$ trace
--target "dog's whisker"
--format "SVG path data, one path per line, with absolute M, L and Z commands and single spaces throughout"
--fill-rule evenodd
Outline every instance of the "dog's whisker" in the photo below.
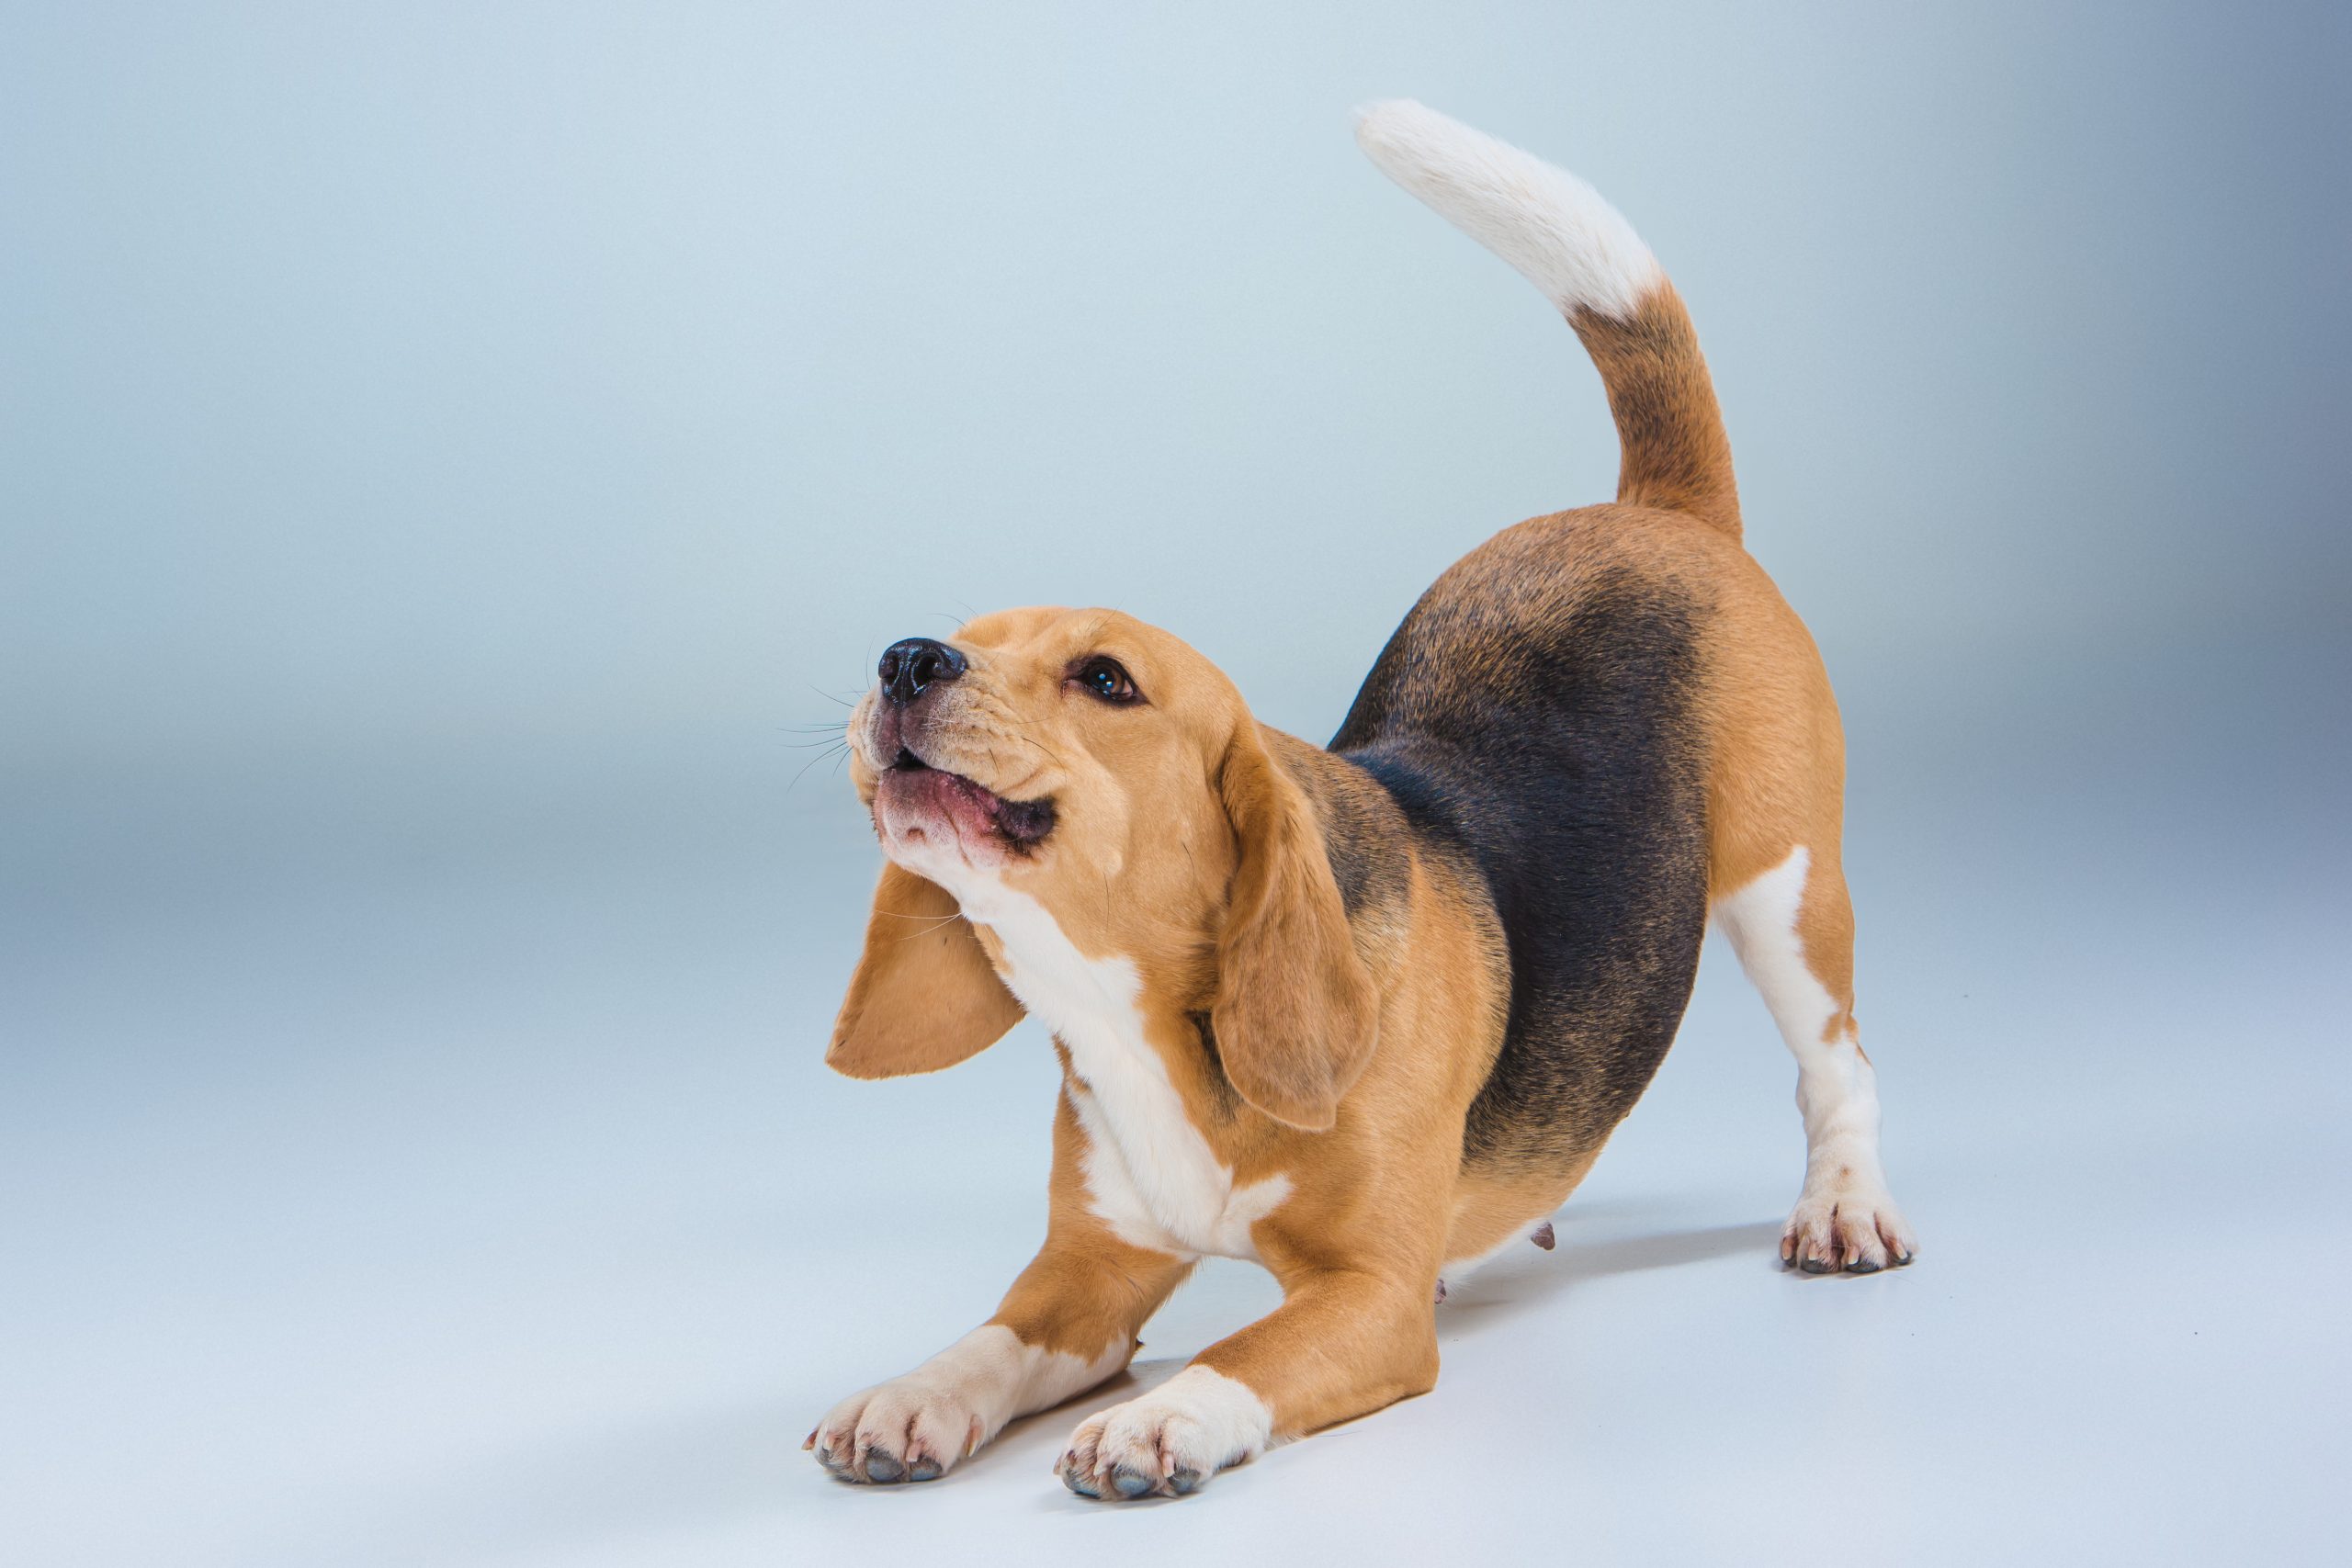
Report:
M 919 939 L 929 934 L 963 918 L 960 914 L 936 918 L 932 923 L 922 930 L 910 932 L 891 939 L 894 945 Z
M 1067 766 L 1059 754 L 1026 734 L 1016 732 L 1012 738 L 1039 751 L 1058 766 Z
M 833 755 L 836 768 L 838 768 L 841 759 L 846 757 L 850 749 L 845 742 L 839 745 L 837 754 L 821 750 L 806 761 L 786 786 L 786 794 L 796 787 L 810 768 L 826 760 L 829 754 Z

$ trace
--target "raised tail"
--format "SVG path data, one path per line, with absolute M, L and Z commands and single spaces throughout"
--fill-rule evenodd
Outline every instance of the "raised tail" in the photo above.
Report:
M 1622 443 L 1619 502 L 1685 512 L 1737 538 L 1741 526 L 1730 449 L 1710 378 L 1687 310 L 1655 258 L 1623 216 L 1583 180 L 1411 100 L 1391 100 L 1360 110 L 1355 135 L 1363 151 L 1389 177 L 1528 277 L 1566 316 L 1600 372 Z

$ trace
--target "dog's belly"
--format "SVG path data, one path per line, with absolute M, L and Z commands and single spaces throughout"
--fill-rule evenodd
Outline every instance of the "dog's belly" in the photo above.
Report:
M 1124 1242 L 1170 1253 L 1256 1258 L 1250 1230 L 1287 1197 L 1291 1182 L 1281 1174 L 1240 1186 L 1192 1121 L 1159 1053 L 1146 1037 L 1137 968 L 1125 957 L 1089 958 L 1079 953 L 1044 906 L 1024 895 L 978 880 L 956 890 L 967 917 L 991 931 L 1003 946 L 1008 987 L 1030 1012 L 1049 1026 L 1069 1054 L 1074 1080 L 1065 1089 L 1089 1145 L 1080 1163 L 1091 1207 Z

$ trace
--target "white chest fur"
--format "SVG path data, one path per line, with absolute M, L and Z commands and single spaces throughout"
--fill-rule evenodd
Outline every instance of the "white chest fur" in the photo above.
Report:
M 956 889 L 967 917 L 990 929 L 1003 945 L 1010 987 L 1030 1012 L 1050 1026 L 1069 1052 L 1076 1078 L 1069 1093 L 1090 1145 L 1082 1171 L 1094 1211 L 1129 1244 L 1179 1253 L 1255 1258 L 1250 1228 L 1288 1196 L 1290 1180 L 1279 1175 L 1239 1188 L 1187 1114 L 1159 1055 L 1145 1037 L 1136 966 L 1125 958 L 1088 959 L 1078 952 L 1048 912 L 1032 898 L 993 884 Z

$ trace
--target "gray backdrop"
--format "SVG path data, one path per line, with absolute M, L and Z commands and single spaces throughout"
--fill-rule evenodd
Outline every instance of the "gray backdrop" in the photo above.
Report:
M 39 1562 L 771 1562 L 990 1538 L 1044 1556 L 1291 1541 L 1301 1558 L 1429 1543 L 1756 1561 L 1860 1537 L 1907 1557 L 2324 1555 L 2319 1507 L 2345 1464 L 2344 971 L 2347 654 L 2347 21 L 2322 5 L 1850 6 L 435 5 L 352 6 L 9 6 L 0 10 L 0 1516 Z M 1796 1283 L 1769 1266 L 1802 1166 L 1787 1062 L 1716 953 L 1669 1068 L 1563 1220 L 1561 1254 L 1499 1268 L 1448 1309 L 1439 1393 L 1222 1479 L 1202 1500 L 1110 1522 L 1054 1491 L 1046 1466 L 1087 1402 L 1029 1424 L 954 1481 L 898 1498 L 831 1487 L 794 1448 L 822 1408 L 978 1322 L 1037 1234 L 1052 1068 L 1033 1026 L 955 1075 L 852 1087 L 818 1063 L 875 854 L 820 734 L 888 640 L 1011 603 L 1111 603 L 1178 630 L 1229 670 L 1268 720 L 1321 739 L 1395 620 L 1438 570 L 1503 523 L 1611 493 L 1615 444 L 1592 370 L 1536 295 L 1362 162 L 1347 110 L 1408 94 L 1580 171 L 1628 212 L 1691 303 L 1731 425 L 1752 545 L 1820 638 L 1849 716 L 1862 1009 L 1923 1263 L 1895 1280 Z M 1240 1266 L 1210 1269 L 1151 1330 L 1146 1381 L 1273 1299 Z

